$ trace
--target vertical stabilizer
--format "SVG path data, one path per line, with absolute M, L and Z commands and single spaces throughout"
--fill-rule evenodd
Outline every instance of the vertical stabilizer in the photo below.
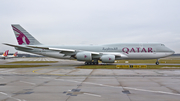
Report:
M 5 58 L 8 54 L 9 50 L 8 50 L 4 52 L 3 55 Z
M 12 55 L 15 57 L 16 57 L 18 52 L 16 52 Z
M 10 26 L 12 26 L 14 33 L 16 37 L 17 41 L 19 45 L 35 45 L 42 44 L 37 40 L 24 29 L 18 24 L 13 24 Z

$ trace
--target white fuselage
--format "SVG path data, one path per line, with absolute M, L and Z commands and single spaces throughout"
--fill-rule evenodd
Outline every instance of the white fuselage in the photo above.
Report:
M 162 44 L 152 43 L 154 44 L 150 43 L 141 44 L 137 43 L 139 44 L 112 44 L 108 45 L 90 46 L 60 46 L 42 45 L 35 45 L 33 46 L 44 47 L 49 47 L 65 49 L 73 49 L 77 51 L 72 55 L 73 55 L 77 53 L 82 51 L 87 52 L 97 52 L 101 54 L 93 56 L 93 58 L 99 58 L 103 55 L 107 54 L 118 55 L 119 53 L 120 57 L 116 56 L 116 60 L 129 59 L 156 59 L 166 57 L 171 55 L 174 54 L 174 51 L 173 51 Z M 43 49 L 35 49 L 29 50 L 27 49 L 15 48 L 19 50 L 28 52 L 41 55 L 55 58 L 66 59 L 73 59 L 73 57 L 71 55 L 67 56 L 66 56 L 62 53 L 58 52 L 60 51 L 55 51 Z

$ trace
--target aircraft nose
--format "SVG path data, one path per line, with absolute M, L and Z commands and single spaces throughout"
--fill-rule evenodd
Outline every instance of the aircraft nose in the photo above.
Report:
M 173 54 L 176 52 L 170 49 L 170 53 Z
M 166 56 L 170 56 L 176 52 L 172 50 L 168 50 L 165 54 Z
M 168 51 L 169 55 L 171 55 L 175 53 L 175 51 L 170 49 L 171 48 L 167 48 L 167 53 Z

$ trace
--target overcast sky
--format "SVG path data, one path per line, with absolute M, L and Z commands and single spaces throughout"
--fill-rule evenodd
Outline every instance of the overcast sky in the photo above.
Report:
M 164 43 L 168 47 L 175 51 L 176 53 L 180 53 L 180 0 L 1 0 L 0 6 L 0 52 L 2 52 L 9 49 L 11 53 L 17 50 L 8 46 L 3 45 L 2 43 L 8 43 L 17 44 L 14 34 L 10 25 L 13 24 L 19 24 L 43 44 L 68 45 L 89 45 L 91 44 L 96 45 L 113 43 L 148 42 L 157 42 Z

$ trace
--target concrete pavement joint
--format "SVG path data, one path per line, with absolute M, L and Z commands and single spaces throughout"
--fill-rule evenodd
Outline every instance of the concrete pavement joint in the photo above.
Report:
M 180 94 L 174 93 L 169 92 L 159 91 L 148 90 L 135 88 L 129 87 L 117 87 L 119 86 L 115 87 L 117 86 L 111 86 L 102 84 L 87 82 L 82 82 L 71 80 L 58 79 L 54 79 L 57 80 L 65 81 L 72 82 L 80 83 L 84 84 L 82 83 L 86 84 L 97 85 L 106 87 L 119 88 L 123 88 L 131 90 L 142 91 L 146 92 L 159 93 L 172 95 L 176 95 L 180 96 Z
M 19 99 L 11 96 L 3 92 L 0 92 L 0 94 L 7 96 L 7 97 L 18 101 L 23 101 Z
M 101 95 L 92 94 L 88 93 L 84 93 L 82 94 L 89 95 L 99 97 L 101 97 Z
M 23 81 L 18 81 L 20 82 L 29 84 L 34 85 L 35 85 L 37 84 L 29 82 Z

